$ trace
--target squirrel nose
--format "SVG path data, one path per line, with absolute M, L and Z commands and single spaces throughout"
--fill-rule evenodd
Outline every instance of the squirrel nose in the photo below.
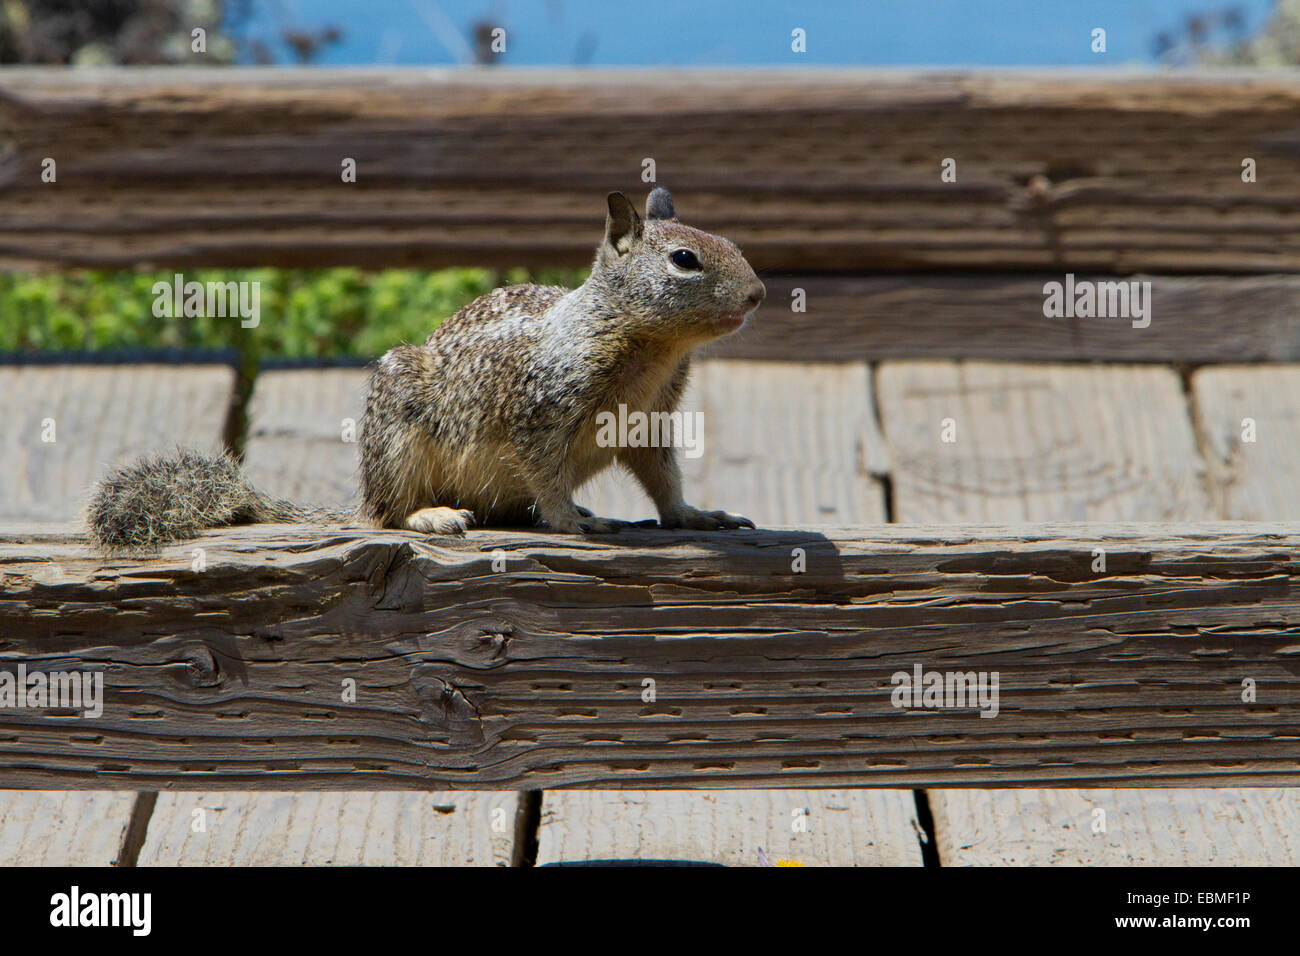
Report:
M 756 281 L 750 288 L 747 300 L 751 306 L 756 307 L 765 299 L 765 287 L 760 281 Z

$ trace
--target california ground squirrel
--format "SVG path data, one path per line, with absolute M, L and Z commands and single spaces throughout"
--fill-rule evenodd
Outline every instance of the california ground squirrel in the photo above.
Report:
M 538 524 L 567 533 L 613 532 L 627 523 L 591 515 L 573 502 L 573 491 L 616 461 L 630 470 L 653 500 L 663 527 L 711 530 L 754 526 L 748 519 L 721 511 L 701 511 L 684 503 L 679 468 L 673 447 L 611 447 L 598 441 L 597 416 L 621 406 L 648 414 L 674 412 L 687 383 L 692 349 L 739 329 L 764 298 L 765 288 L 733 242 L 679 223 L 668 191 L 659 187 L 650 194 L 644 222 L 623 193 L 609 193 L 606 228 L 588 279 L 576 289 L 534 285 L 510 286 L 484 295 L 445 320 L 422 345 L 399 345 L 384 355 L 372 372 L 361 440 L 361 517 L 378 525 L 441 534 L 462 534 L 469 525 Z M 149 548 L 223 525 L 266 521 L 345 520 L 355 517 L 271 498 L 250 486 L 232 459 L 183 451 L 174 456 L 149 458 L 107 477 L 91 494 L 88 523 L 92 539 L 107 548 Z

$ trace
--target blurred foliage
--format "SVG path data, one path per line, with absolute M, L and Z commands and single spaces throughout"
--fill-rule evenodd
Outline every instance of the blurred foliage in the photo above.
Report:
M 277 62 L 276 50 L 262 40 L 243 37 L 242 29 L 253 15 L 255 4 L 275 0 L 0 0 L 0 64 L 29 64 L 82 66 L 271 63 Z M 342 40 L 342 31 L 333 26 L 311 28 L 287 23 L 279 29 L 278 44 L 290 62 L 311 63 L 324 49 Z M 205 30 L 205 51 L 192 50 L 192 31 L 198 28 Z M 284 8 L 276 6 L 279 17 L 284 17 Z
M 174 271 L 139 273 L 87 271 L 45 275 L 0 274 L 0 353 L 150 349 L 234 349 L 255 362 L 275 358 L 305 359 L 374 358 L 400 342 L 422 342 L 440 321 L 474 299 L 500 285 L 532 281 L 573 286 L 586 277 L 578 270 L 529 271 L 520 269 L 503 272 L 465 268 L 434 271 L 395 269 L 368 272 L 347 268 L 321 270 L 188 270 L 183 273 L 185 282 L 260 282 L 260 322 L 256 328 L 242 329 L 238 317 L 159 318 L 154 315 L 154 284 L 173 281 Z
M 1246 34 L 1246 16 L 1241 6 L 1229 5 L 1189 15 L 1177 29 L 1163 32 L 1154 39 L 1153 52 L 1162 63 L 1180 66 L 1230 67 L 1235 66 L 1288 67 L 1300 64 L 1300 0 L 1277 0 L 1269 20 L 1256 36 Z
M 1245 13 L 1239 6 L 1231 5 L 1220 8 L 1188 14 L 1177 28 L 1162 32 L 1156 36 L 1153 45 L 1153 53 L 1160 62 L 1170 65 L 1185 66 L 1203 65 L 1216 58 L 1234 56 L 1249 44 L 1245 31 Z
M 1253 38 L 1241 49 L 1233 52 L 1225 62 L 1229 65 L 1247 65 L 1269 67 L 1292 66 L 1300 63 L 1300 0 L 1279 0 L 1267 25 L 1259 35 Z

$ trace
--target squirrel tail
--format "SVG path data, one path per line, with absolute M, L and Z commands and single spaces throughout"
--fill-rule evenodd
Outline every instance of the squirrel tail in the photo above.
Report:
M 354 519 L 352 513 L 300 506 L 262 493 L 249 484 L 237 461 L 227 454 L 209 455 L 181 448 L 175 454 L 147 456 L 101 480 L 91 492 L 87 516 L 88 533 L 92 542 L 104 550 L 148 551 L 176 541 L 197 536 L 202 530 L 239 524 L 304 521 L 346 521 Z

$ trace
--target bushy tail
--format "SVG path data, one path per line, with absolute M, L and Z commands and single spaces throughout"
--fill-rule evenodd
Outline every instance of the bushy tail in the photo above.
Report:
M 349 513 L 301 506 L 263 494 L 248 483 L 237 462 L 228 455 L 208 456 L 186 448 L 167 456 L 148 456 L 103 478 L 92 491 L 87 514 L 88 536 L 103 550 L 150 551 L 168 543 L 196 536 L 205 529 L 248 523 L 304 521 L 347 521 L 353 517 Z

